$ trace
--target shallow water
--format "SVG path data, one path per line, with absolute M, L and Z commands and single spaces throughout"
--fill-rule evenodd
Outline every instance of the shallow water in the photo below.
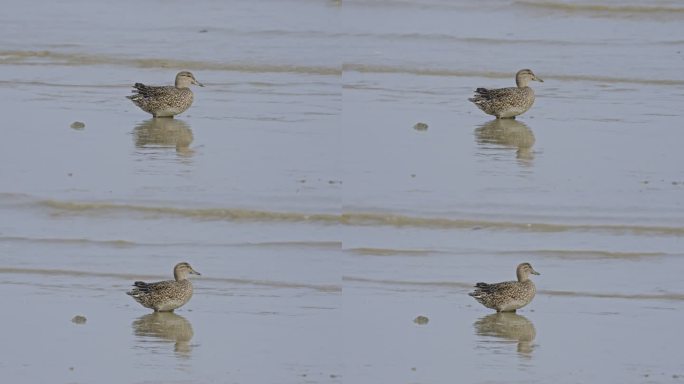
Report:
M 680 151 L 684 10 L 678 2 L 490 1 L 480 4 L 440 0 L 418 1 L 200 1 L 191 8 L 168 2 L 90 2 L 75 0 L 57 6 L 8 0 L 0 17 L 0 93 L 5 124 L 0 149 L 0 282 L 6 311 L 1 332 L 0 372 L 10 382 L 106 382 L 409 383 L 584 382 L 667 383 L 684 381 L 679 325 L 683 319 L 684 154 Z M 124 98 L 134 81 L 167 85 L 180 69 L 191 70 L 206 87 L 195 89 L 195 105 L 176 119 L 152 119 Z M 185 259 L 199 271 L 193 300 L 174 314 L 152 315 L 124 294 L 133 281 L 169 279 L 172 265 Z M 515 70 L 529 66 L 546 82 L 533 84 L 538 98 L 533 108 L 516 120 L 494 121 L 467 101 L 475 87 L 512 86 Z M 529 260 L 538 271 L 536 300 L 516 314 L 494 315 L 466 295 L 474 282 L 512 280 L 515 264 Z M 85 325 L 70 322 L 75 315 L 86 316 Z M 416 316 L 427 316 L 428 324 L 414 324 Z M 69 128 L 76 120 L 86 124 L 82 129 Z

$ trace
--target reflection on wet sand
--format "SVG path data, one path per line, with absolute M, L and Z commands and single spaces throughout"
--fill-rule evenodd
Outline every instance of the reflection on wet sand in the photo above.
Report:
M 477 335 L 497 338 L 503 341 L 514 341 L 518 343 L 517 348 L 517 352 L 524 356 L 530 356 L 534 348 L 533 340 L 536 338 L 536 332 L 533 323 L 523 316 L 514 313 L 506 312 L 502 312 L 484 316 L 474 323 Z
M 143 339 L 152 339 L 153 341 L 168 342 L 175 342 L 174 352 L 183 357 L 189 357 L 192 350 L 192 346 L 190 342 L 194 334 L 191 323 L 183 317 L 171 312 L 156 312 L 139 317 L 131 324 L 135 335 Z
M 155 147 L 173 147 L 181 155 L 190 156 L 194 153 L 189 147 L 193 140 L 193 133 L 188 124 L 182 120 L 171 118 L 152 118 L 137 125 L 133 132 L 136 148 Z
M 516 156 L 519 161 L 526 163 L 530 163 L 534 158 L 534 154 L 532 148 L 535 143 L 535 137 L 532 131 L 526 124 L 514 119 L 495 119 L 478 127 L 475 131 L 478 144 L 482 145 L 493 144 L 509 148 L 517 148 Z

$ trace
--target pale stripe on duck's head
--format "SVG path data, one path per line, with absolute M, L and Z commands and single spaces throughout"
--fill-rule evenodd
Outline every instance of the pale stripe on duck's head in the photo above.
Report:
M 526 262 L 518 265 L 516 272 L 519 281 L 523 281 L 527 280 L 529 275 L 532 274 L 536 275 L 540 275 L 540 273 L 533 269 L 533 268 L 530 263 Z
M 204 88 L 204 85 L 196 80 L 194 76 L 191 72 L 187 71 L 181 71 L 176 75 L 175 86 L 178 88 L 188 88 L 192 84 L 197 85 Z
M 182 262 L 177 264 L 174 268 L 174 276 L 176 280 L 182 280 L 187 279 L 188 274 L 192 274 L 201 275 L 200 273 L 196 271 L 191 267 L 189 263 L 185 262 Z
M 531 81 L 536 81 L 543 82 L 543 80 L 535 75 L 530 69 L 523 69 L 519 71 L 518 71 L 516 75 L 516 83 L 519 87 L 523 87 L 527 86 L 528 82 Z

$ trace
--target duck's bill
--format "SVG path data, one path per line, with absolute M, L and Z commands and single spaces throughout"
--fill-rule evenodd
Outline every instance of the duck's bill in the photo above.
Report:
M 536 271 L 535 272 L 534 270 L 530 272 L 535 275 L 540 275 L 540 273 Z
M 193 269 L 190 273 L 193 274 L 200 275 L 202 274 L 194 270 Z
M 535 76 L 535 80 L 540 82 L 544 82 L 544 80 L 540 78 L 536 77 Z

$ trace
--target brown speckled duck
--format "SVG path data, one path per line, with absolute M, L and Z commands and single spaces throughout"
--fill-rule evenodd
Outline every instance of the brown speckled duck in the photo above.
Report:
M 510 281 L 491 284 L 480 282 L 475 285 L 476 290 L 468 294 L 473 297 L 480 303 L 488 308 L 494 309 L 498 312 L 514 312 L 530 303 L 536 294 L 536 288 L 533 282 L 529 278 L 529 274 L 541 275 L 533 269 L 530 263 L 522 263 L 517 266 L 516 272 L 518 281 Z
M 192 73 L 187 71 L 181 71 L 176 76 L 174 86 L 151 86 L 140 83 L 134 85 L 133 95 L 127 97 L 136 105 L 144 111 L 149 113 L 155 117 L 172 117 L 185 111 L 193 104 L 193 93 L 189 87 L 193 84 L 201 87 L 205 86 L 198 82 Z
M 189 274 L 201 275 L 196 271 L 186 262 L 180 262 L 174 268 L 174 276 L 175 280 L 170 280 L 151 283 L 136 281 L 132 290 L 126 293 L 143 306 L 152 309 L 156 312 L 171 312 L 187 303 L 193 295 L 193 288 L 192 284 L 188 278 Z
M 542 78 L 538 78 L 530 69 L 522 69 L 516 73 L 516 81 L 517 87 L 512 87 L 496 89 L 477 88 L 474 97 L 468 100 L 472 102 L 479 108 L 486 113 L 501 118 L 514 118 L 530 109 L 535 100 L 535 95 L 533 89 L 528 86 L 529 81 L 536 81 L 543 82 Z

